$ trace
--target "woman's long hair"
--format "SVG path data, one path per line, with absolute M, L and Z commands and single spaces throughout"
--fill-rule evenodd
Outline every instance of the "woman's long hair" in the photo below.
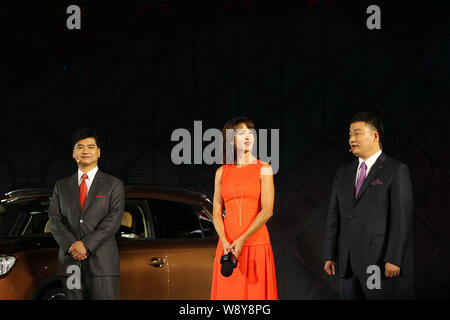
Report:
M 246 117 L 240 116 L 231 119 L 227 121 L 222 130 L 223 146 L 223 163 L 226 165 L 227 161 L 227 129 L 237 130 L 235 129 L 242 123 L 246 125 L 248 129 L 252 129 L 256 130 L 253 121 Z M 234 135 L 228 137 L 232 142 L 232 146 L 234 150 L 233 155 L 233 163 L 236 164 L 237 159 L 236 152 L 236 148 L 234 144 Z

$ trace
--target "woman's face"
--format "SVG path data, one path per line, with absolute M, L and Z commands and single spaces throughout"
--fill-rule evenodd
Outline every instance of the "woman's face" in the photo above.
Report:
M 245 123 L 240 123 L 234 130 L 234 142 L 236 147 L 236 151 L 239 152 L 247 152 L 252 150 L 254 141 L 254 129 L 249 129 Z

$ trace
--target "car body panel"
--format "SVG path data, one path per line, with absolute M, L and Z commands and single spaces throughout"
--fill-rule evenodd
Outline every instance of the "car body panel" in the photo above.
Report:
M 206 240 L 201 239 L 187 241 L 181 246 L 175 242 L 167 246 L 168 250 L 169 271 L 170 279 L 169 283 L 170 289 L 170 299 L 190 299 L 209 299 L 211 287 L 214 261 L 214 256 L 217 245 L 217 239 Z
M 169 299 L 169 270 L 167 262 L 163 263 L 161 267 L 156 267 L 150 264 L 152 258 L 160 258 L 167 261 L 167 250 L 164 246 L 164 243 L 158 243 L 153 240 L 131 240 L 119 243 L 120 261 L 120 289 L 121 299 Z

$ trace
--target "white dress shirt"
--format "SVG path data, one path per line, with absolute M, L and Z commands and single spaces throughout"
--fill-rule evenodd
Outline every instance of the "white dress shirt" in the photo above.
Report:
M 88 176 L 88 178 L 86 180 L 87 187 L 87 191 L 86 196 L 89 191 L 91 185 L 98 170 L 98 166 L 97 166 L 85 174 L 89 175 Z M 78 169 L 78 185 L 79 187 L 82 181 L 82 175 L 85 173 Z
M 362 162 L 365 162 L 366 164 L 366 178 L 371 168 L 374 164 L 382 152 L 381 148 L 380 150 L 367 159 L 365 160 L 359 158 L 359 163 L 356 176 L 355 185 L 356 186 L 361 170 L 361 166 Z

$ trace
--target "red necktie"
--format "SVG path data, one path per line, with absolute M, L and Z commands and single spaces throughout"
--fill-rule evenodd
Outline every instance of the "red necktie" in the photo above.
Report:
M 81 209 L 83 209 L 87 193 L 87 185 L 85 180 L 86 180 L 88 176 L 87 175 L 85 172 L 82 176 L 82 181 L 79 187 L 79 195 L 80 199 Z

